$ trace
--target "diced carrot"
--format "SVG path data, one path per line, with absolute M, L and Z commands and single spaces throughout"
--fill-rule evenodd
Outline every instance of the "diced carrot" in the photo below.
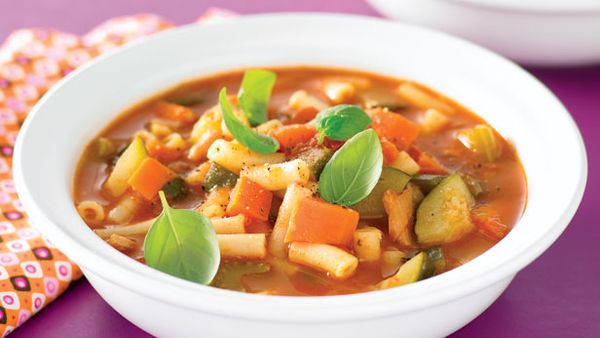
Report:
M 182 154 L 182 152 L 176 149 L 169 148 L 159 140 L 151 140 L 146 144 L 148 155 L 157 159 L 163 162 L 169 162 L 174 161 L 180 158 Z
M 297 124 L 307 123 L 308 122 L 315 118 L 316 116 L 319 112 L 316 108 L 312 107 L 305 107 L 295 112 L 292 117 L 291 122 Z
M 268 220 L 270 210 L 273 196 L 272 192 L 264 188 L 260 185 L 252 181 L 246 177 L 241 177 L 238 180 L 231 194 L 230 200 L 225 213 L 229 216 L 234 216 L 239 214 L 243 214 L 249 217 L 264 221 Z
M 448 173 L 447 169 L 442 166 L 435 158 L 425 152 L 421 151 L 417 146 L 413 145 L 408 150 L 409 155 L 415 160 L 420 167 L 419 173 L 421 174 L 444 175 Z
M 149 157 L 141 162 L 137 169 L 133 172 L 132 176 L 128 179 L 128 183 L 134 191 L 138 192 L 141 195 L 148 200 L 150 200 L 154 198 L 163 185 L 172 179 L 176 176 L 173 172 L 157 160 L 153 158 Z
M 505 237 L 511 229 L 506 225 L 501 222 L 498 213 L 493 208 L 484 205 L 476 208 L 471 211 L 471 219 L 481 233 L 493 240 L 498 241 Z
M 300 201 L 298 206 L 292 213 L 285 239 L 285 243 L 296 242 L 301 242 L 320 243 L 343 246 L 350 246 L 353 240 L 353 236 L 359 220 L 359 213 L 355 210 L 332 204 L 326 202 L 315 198 L 305 198 Z
M 216 129 L 210 128 L 200 136 L 198 140 L 190 149 L 187 156 L 188 159 L 195 162 L 199 162 L 206 159 L 209 147 L 211 146 L 213 142 L 222 136 L 221 131 Z
M 316 133 L 315 129 L 304 124 L 294 124 L 292 125 L 287 125 L 276 129 L 272 132 L 272 136 L 278 141 L 280 145 L 280 149 L 287 150 L 299 144 L 309 142 L 313 138 Z
M 398 156 L 400 152 L 394 143 L 393 143 L 389 141 L 384 137 L 380 137 L 380 138 L 385 165 L 389 165 L 395 161 Z
M 163 101 L 159 101 L 154 104 L 153 109 L 157 114 L 159 116 L 170 120 L 177 121 L 181 122 L 185 124 L 190 124 L 196 121 L 198 118 L 193 112 L 190 108 L 183 106 Z
M 420 126 L 399 114 L 381 109 L 374 109 L 369 111 L 371 117 L 373 122 L 371 126 L 377 131 L 379 135 L 385 137 L 397 146 L 399 150 L 406 150 L 417 138 Z

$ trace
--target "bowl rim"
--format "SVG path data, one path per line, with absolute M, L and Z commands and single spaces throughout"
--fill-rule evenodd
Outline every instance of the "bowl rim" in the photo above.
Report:
M 540 87 L 554 104 L 564 120 L 565 126 L 576 140 L 579 175 L 570 199 L 570 204 L 565 206 L 560 218 L 546 228 L 544 234 L 524 248 L 520 248 L 517 255 L 504 260 L 505 264 L 490 271 L 480 271 L 467 280 L 453 280 L 452 284 L 444 283 L 450 275 L 454 276 L 463 271 L 460 267 L 437 277 L 399 288 L 350 295 L 303 297 L 256 295 L 224 290 L 192 283 L 163 273 L 141 264 L 118 252 L 101 253 L 73 239 L 37 205 L 32 188 L 24 176 L 22 147 L 28 138 L 30 126 L 35 122 L 35 116 L 43 109 L 46 102 L 67 83 L 89 69 L 138 46 L 151 43 L 159 39 L 167 39 L 188 30 L 203 29 L 196 25 L 185 26 L 160 33 L 101 56 L 76 70 L 60 81 L 35 105 L 21 129 L 15 146 L 14 165 L 14 178 L 19 196 L 35 226 L 60 247 L 68 256 L 73 257 L 84 270 L 138 294 L 178 306 L 200 311 L 205 311 L 229 317 L 286 322 L 325 322 L 382 317 L 438 305 L 483 289 L 505 278 L 510 278 L 548 248 L 564 230 L 573 216 L 582 198 L 587 178 L 587 161 L 583 139 L 573 119 L 559 101 L 541 82 L 512 62 L 494 53 L 467 41 L 439 32 L 406 24 L 394 23 L 380 19 L 353 15 L 304 13 L 288 14 L 279 13 L 244 16 L 233 20 L 218 23 L 218 25 L 242 25 L 279 20 L 338 20 L 356 24 L 383 25 L 391 29 L 408 29 L 450 40 L 464 48 L 484 54 L 492 61 L 510 67 L 533 86 Z M 122 282 L 131 278 L 144 280 L 142 284 L 135 287 Z M 107 279 L 106 275 L 119 275 L 118 278 Z M 203 301 L 189 303 L 190 298 Z M 402 300 L 390 304 L 392 299 Z M 319 307 L 322 311 L 309 311 Z M 156 292 L 157 288 L 162 288 L 163 292 Z
M 556 15 L 569 14 L 598 14 L 600 11 L 600 2 L 593 0 L 547 1 L 549 0 L 530 0 L 526 1 L 518 0 L 448 0 L 451 2 L 457 2 L 476 7 L 480 7 L 493 10 L 498 10 L 514 12 L 542 14 L 552 14 Z

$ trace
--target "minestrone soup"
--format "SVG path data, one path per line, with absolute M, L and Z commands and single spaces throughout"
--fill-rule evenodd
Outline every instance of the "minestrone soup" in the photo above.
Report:
M 355 293 L 396 287 L 438 275 L 470 261 L 504 238 L 519 218 L 526 202 L 526 177 L 514 148 L 485 121 L 450 99 L 414 82 L 360 71 L 311 67 L 291 67 L 228 72 L 188 82 L 142 103 L 125 112 L 94 139 L 83 152 L 74 180 L 74 203 L 83 220 L 110 246 L 153 268 L 190 281 L 231 290 L 272 295 L 330 295 Z

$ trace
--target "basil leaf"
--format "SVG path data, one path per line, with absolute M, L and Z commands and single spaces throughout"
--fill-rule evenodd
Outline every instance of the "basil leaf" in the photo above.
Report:
M 220 253 L 217 238 L 213 227 L 209 219 L 198 213 L 190 210 L 174 209 L 169 206 L 163 191 L 159 191 L 159 195 L 163 206 L 163 211 L 149 229 L 144 242 L 144 256 L 146 264 L 151 267 L 171 275 L 201 284 L 209 284 L 217 273 L 220 261 Z
M 279 148 L 279 144 L 277 140 L 268 136 L 261 135 L 251 129 L 238 120 L 236 116 L 233 113 L 229 102 L 227 98 L 226 88 L 224 88 L 220 91 L 219 98 L 220 106 L 223 114 L 223 118 L 228 129 L 237 141 L 238 140 L 243 145 L 256 152 L 266 154 L 276 152 Z
M 368 127 L 372 123 L 371 119 L 363 110 L 356 106 L 352 105 L 338 105 L 336 106 L 327 108 L 319 113 L 316 118 L 316 127 L 318 134 L 319 132 L 318 139 L 319 143 L 322 143 L 324 137 L 334 140 L 344 141 Z
M 264 123 L 268 120 L 268 105 L 272 90 L 276 80 L 276 75 L 274 72 L 258 69 L 253 70 L 249 70 L 245 72 L 242 81 L 238 94 L 239 103 L 243 111 L 246 115 L 251 125 L 254 126 Z
M 347 206 L 351 206 L 359 202 L 369 195 L 379 180 L 382 170 L 383 158 L 381 144 L 377 135 L 373 129 L 367 129 L 357 134 L 348 140 L 333 156 L 325 166 L 320 176 L 319 183 L 319 191 L 322 198 L 331 203 Z

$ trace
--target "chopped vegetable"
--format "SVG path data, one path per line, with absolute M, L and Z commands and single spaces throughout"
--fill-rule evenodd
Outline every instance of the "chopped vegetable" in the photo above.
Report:
M 436 246 L 428 249 L 425 251 L 427 255 L 429 260 L 434 268 L 434 272 L 437 274 L 441 273 L 445 271 L 447 266 L 446 259 L 444 254 L 444 250 L 440 246 Z
M 433 274 L 433 267 L 429 261 L 427 254 L 424 252 L 420 252 L 401 266 L 397 273 L 393 276 L 384 280 L 377 285 L 379 289 L 385 289 L 404 285 L 412 283 L 431 277 Z
M 449 124 L 450 120 L 446 115 L 435 109 L 428 109 L 423 116 L 423 120 L 421 126 L 421 130 L 426 133 L 434 133 L 439 131 L 445 127 Z
M 352 105 L 338 105 L 321 111 L 316 118 L 316 129 L 318 133 L 318 140 L 320 145 L 326 137 L 331 140 L 345 141 L 366 128 L 371 123 L 371 119 L 363 110 L 356 106 Z
M 206 200 L 195 210 L 209 218 L 220 217 L 225 216 L 226 210 L 230 200 L 231 187 L 217 187 L 212 189 L 206 197 Z
M 390 166 L 406 173 L 409 175 L 415 175 L 420 171 L 420 167 L 416 161 L 405 151 L 399 151 L 398 155 L 394 161 L 390 165 Z
M 383 204 L 388 215 L 388 226 L 390 238 L 404 247 L 412 247 L 416 245 L 413 237 L 414 217 L 416 206 L 413 196 L 415 187 L 410 184 L 405 190 L 399 193 L 389 190 L 386 191 L 383 196 Z
M 165 162 L 169 162 L 177 160 L 181 157 L 183 153 L 183 149 L 179 149 L 171 147 L 169 147 L 161 141 L 154 139 L 147 142 L 146 146 L 148 150 L 148 155 L 161 161 Z
M 397 146 L 399 150 L 407 149 L 413 144 L 417 137 L 419 132 L 419 126 L 403 116 L 399 114 L 387 111 L 383 109 L 372 109 L 368 111 L 373 121 L 372 128 L 376 130 L 379 135 L 384 137 Z
M 354 237 L 353 248 L 360 262 L 377 262 L 381 256 L 381 243 L 383 236 L 382 232 L 378 228 L 372 227 L 366 227 L 355 230 Z
M 501 145 L 498 141 L 493 129 L 487 125 L 481 124 L 471 128 L 460 131 L 457 138 L 463 145 L 478 155 L 490 162 L 494 161 L 500 157 L 502 150 Z
M 358 259 L 349 253 L 341 249 L 331 245 L 316 243 L 309 243 L 295 242 L 290 244 L 289 253 L 289 261 L 311 267 L 328 273 L 333 278 L 341 280 L 346 279 L 354 273 L 358 265 Z
M 238 143 L 234 142 L 230 142 L 220 139 L 212 144 L 208 151 L 207 155 L 208 159 L 215 162 L 234 173 L 238 175 L 242 168 L 246 166 L 259 165 L 267 163 L 273 164 L 285 161 L 285 156 L 283 153 L 261 154 L 257 153 Z
M 375 187 L 369 195 L 359 203 L 351 207 L 360 213 L 360 217 L 365 219 L 374 218 L 380 218 L 386 215 L 383 203 L 383 198 L 384 192 L 388 190 L 396 192 L 402 192 L 410 179 L 410 176 L 396 169 L 388 167 L 384 167 L 378 182 Z
M 237 291 L 246 291 L 243 282 L 244 276 L 267 273 L 271 270 L 271 266 L 267 263 L 257 262 L 228 261 L 222 263 L 220 269 L 210 285 L 215 287 Z
M 281 150 L 286 151 L 290 149 L 299 144 L 306 143 L 310 141 L 314 136 L 316 134 L 316 130 L 312 127 L 308 126 L 305 124 L 294 124 L 290 125 L 286 125 L 276 129 L 272 132 L 272 136 L 279 142 Z
M 408 150 L 409 155 L 416 161 L 420 168 L 419 173 L 421 174 L 442 175 L 446 175 L 448 172 L 436 159 L 427 153 L 422 151 L 417 147 L 413 144 Z
M 268 136 L 259 134 L 248 127 L 238 120 L 232 111 L 231 106 L 227 98 L 226 88 L 223 88 L 219 95 L 220 106 L 223 114 L 223 120 L 228 130 L 234 137 L 237 141 L 256 152 L 264 154 L 268 154 L 276 152 L 279 148 L 279 144 L 276 139 Z
M 128 180 L 127 182 L 133 190 L 137 192 L 148 200 L 153 199 L 161 188 L 164 185 L 176 176 L 171 170 L 155 159 L 150 157 L 143 160 Z
M 421 203 L 417 210 L 417 217 L 415 227 L 418 243 L 427 245 L 443 244 L 453 242 L 460 239 L 466 234 L 472 231 L 474 227 L 470 217 L 470 210 L 475 203 L 474 199 L 467 186 L 459 174 L 453 174 L 446 178 L 429 193 Z
M 158 270 L 177 277 L 200 284 L 209 284 L 216 274 L 219 266 L 220 258 L 219 248 L 215 232 L 209 220 L 204 216 L 193 211 L 180 209 L 172 209 L 168 204 L 165 196 L 161 191 L 160 196 L 163 207 L 163 211 L 150 228 L 144 242 L 144 258 L 147 265 Z
M 146 150 L 142 141 L 139 137 L 135 137 L 132 142 L 118 159 L 112 172 L 104 184 L 104 188 L 113 196 L 116 197 L 120 196 L 128 189 L 129 185 L 127 181 L 137 168 L 147 156 Z
M 469 189 L 469 190 L 474 197 L 476 197 L 483 192 L 483 189 L 479 180 L 473 176 L 468 174 L 460 173 L 461 177 L 463 180 L 467 185 Z
M 381 273 L 382 277 L 386 278 L 391 276 L 395 274 L 403 263 L 406 256 L 406 253 L 395 248 L 389 248 L 382 252 L 381 265 Z
M 251 125 L 254 126 L 264 123 L 268 120 L 268 105 L 272 90 L 276 80 L 276 74 L 270 71 L 259 69 L 255 69 L 251 70 L 247 70 L 244 74 L 238 94 L 239 103 L 247 118 Z
M 186 184 L 185 180 L 179 177 L 176 177 L 170 181 L 165 184 L 161 189 L 165 194 L 168 200 L 178 200 L 184 198 L 188 194 L 189 190 Z
M 501 222 L 500 218 L 497 211 L 492 208 L 488 206 L 483 205 L 476 208 L 471 211 L 471 219 L 480 232 L 489 238 L 495 241 L 501 240 L 507 235 L 510 230 L 508 226 Z
M 303 160 L 307 165 L 309 169 L 311 179 L 317 181 L 323 169 L 332 156 L 334 152 L 330 149 L 325 147 L 309 147 L 297 155 L 297 158 Z
M 241 172 L 240 176 L 249 178 L 251 180 L 259 184 L 267 190 L 275 191 L 285 189 L 290 183 L 298 183 L 302 185 L 306 184 L 308 182 L 310 175 L 309 167 L 303 160 L 299 159 L 289 161 L 277 164 L 266 164 L 248 167 L 244 168 Z
M 103 160 L 109 158 L 115 154 L 118 150 L 117 146 L 114 142 L 109 139 L 105 137 L 101 137 L 96 140 L 95 147 L 95 153 L 98 159 L 102 159 Z
M 319 183 L 319 191 L 322 198 L 329 202 L 347 206 L 353 205 L 361 201 L 371 193 L 380 178 L 382 168 L 383 158 L 380 141 L 376 134 L 372 129 L 367 129 L 357 134 L 347 141 L 333 156 L 326 165 L 320 176 Z
M 273 193 L 246 177 L 241 177 L 238 180 L 236 185 L 231 194 L 231 198 L 227 207 L 226 213 L 230 216 L 241 214 L 264 221 L 268 220 L 269 211 L 272 203 Z
M 349 247 L 353 240 L 353 235 L 358 223 L 359 215 L 356 211 L 338 205 L 332 204 L 313 198 L 304 198 L 300 202 L 298 207 L 292 211 L 288 228 L 285 239 L 285 243 L 296 242 L 304 242 L 329 244 Z
M 157 101 L 153 107 L 154 110 L 160 117 L 174 121 L 177 121 L 186 124 L 190 124 L 195 122 L 198 118 L 193 112 L 192 110 L 187 107 L 180 105 L 163 101 Z
M 423 175 L 413 176 L 410 181 L 416 185 L 421 189 L 423 193 L 427 194 L 432 190 L 448 176 L 441 175 L 433 175 L 425 174 Z
M 382 151 L 384 159 L 384 165 L 389 166 L 396 161 L 400 153 L 398 149 L 395 144 L 389 141 L 384 137 L 381 137 L 380 139 L 382 147 Z
M 214 162 L 211 162 L 210 166 L 206 175 L 204 179 L 203 187 L 205 191 L 210 191 L 216 187 L 226 187 L 230 186 L 233 187 L 236 183 L 238 179 L 237 175 Z

